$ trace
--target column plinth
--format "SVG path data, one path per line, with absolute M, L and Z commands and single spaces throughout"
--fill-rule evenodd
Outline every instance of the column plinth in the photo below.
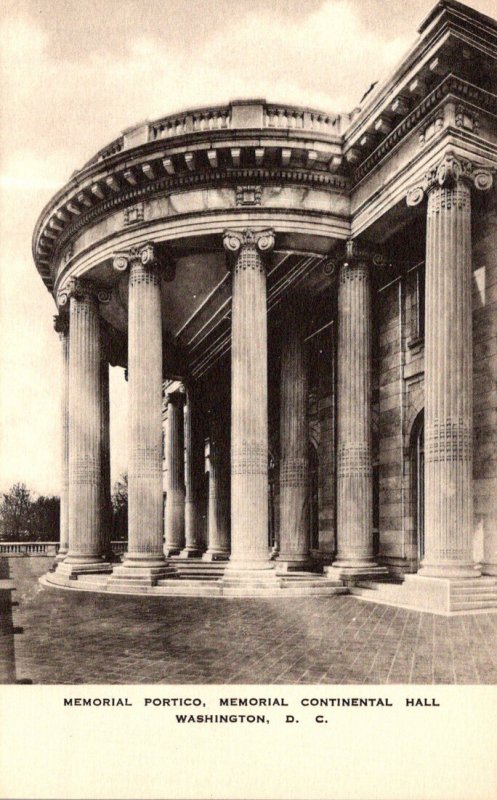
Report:
M 338 406 L 337 449 L 337 558 L 326 571 L 344 577 L 387 572 L 376 565 L 373 549 L 371 420 L 371 337 L 370 254 L 361 251 L 356 242 L 348 241 L 345 262 L 340 266 L 338 297 L 338 315 L 337 392 Z
M 164 551 L 166 556 L 179 555 L 185 544 L 185 498 L 184 453 L 184 416 L 183 411 L 185 398 L 183 393 L 177 392 L 167 395 L 168 406 L 167 411 L 166 438 L 166 485 L 165 542 Z
M 61 344 L 62 389 L 61 394 L 61 481 L 60 504 L 60 543 L 55 562 L 63 561 L 68 552 L 69 544 L 69 526 L 68 493 L 69 475 L 68 471 L 69 449 L 69 314 L 58 314 L 54 319 L 54 327 L 59 336 Z
M 246 573 L 244 579 L 248 579 L 248 571 L 260 572 L 274 568 L 274 563 L 270 561 L 268 545 L 268 424 L 267 383 L 267 305 L 265 256 L 273 249 L 275 235 L 270 231 L 229 231 L 224 234 L 223 243 L 230 257 L 232 272 L 232 339 L 231 358 L 232 404 L 231 427 L 231 557 L 225 576 L 226 580 L 234 579 L 235 574 Z
M 307 410 L 308 398 L 308 380 L 302 317 L 294 301 L 290 303 L 285 313 L 281 337 L 282 344 L 280 394 L 280 517 L 279 554 L 277 558 L 277 570 L 302 569 L 310 565 L 309 514 L 308 418 Z
M 185 445 L 185 546 L 181 553 L 182 558 L 190 558 L 199 557 L 202 553 L 201 530 L 200 521 L 201 517 L 200 502 L 201 483 L 204 467 L 204 442 L 200 430 L 199 412 L 195 398 L 195 393 L 193 388 L 189 385 L 187 392 L 184 421 Z
M 153 585 L 158 579 L 171 574 L 163 553 L 162 441 L 162 346 L 161 295 L 158 265 L 153 245 L 146 245 L 142 250 L 115 255 L 114 268 L 119 271 L 129 270 L 128 324 L 128 548 L 122 564 L 114 568 L 112 580 L 131 580 Z
M 208 548 L 203 556 L 203 560 L 208 561 L 225 560 L 229 558 L 230 552 L 229 517 L 229 445 L 227 441 L 227 432 L 222 423 L 219 411 L 213 411 L 210 418 L 209 439 L 209 483 L 208 506 Z
M 471 184 L 486 190 L 492 183 L 490 174 L 448 153 L 435 171 L 429 174 L 422 190 L 411 190 L 407 204 L 416 205 L 426 193 L 428 197 L 427 215 L 425 312 L 426 324 L 425 355 L 425 554 L 418 574 L 426 577 L 473 578 L 481 574 L 473 559 L 473 499 L 472 468 L 473 410 L 472 397 L 473 389 L 471 265 Z
M 93 285 L 85 281 L 73 280 L 66 296 L 70 305 L 69 360 L 69 388 L 68 509 L 69 545 L 66 557 L 58 566 L 58 571 L 74 577 L 85 572 L 109 571 L 110 567 L 103 561 L 102 516 L 102 420 L 103 408 L 101 388 L 101 335 L 97 293 Z

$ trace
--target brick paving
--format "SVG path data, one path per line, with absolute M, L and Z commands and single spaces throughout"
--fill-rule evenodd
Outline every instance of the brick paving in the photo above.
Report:
M 224 599 L 177 597 L 150 598 L 99 594 L 43 588 L 37 581 L 50 564 L 46 558 L 9 559 L 7 563 L 16 588 L 11 620 L 3 603 L 4 621 L 0 637 L 3 654 L 11 652 L 12 624 L 24 630 L 14 636 L 17 680 L 39 684 L 91 683 L 98 684 L 195 684 L 200 683 L 231 684 L 497 684 L 497 614 L 487 613 L 450 618 L 363 602 L 349 596 L 296 598 Z

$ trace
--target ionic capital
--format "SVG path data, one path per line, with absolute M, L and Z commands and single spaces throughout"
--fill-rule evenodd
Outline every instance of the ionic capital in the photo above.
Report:
M 150 242 L 138 247 L 133 247 L 125 251 L 115 252 L 112 257 L 113 267 L 117 272 L 126 272 L 133 265 L 140 265 L 143 269 L 151 271 L 157 270 L 166 281 L 170 281 L 174 279 L 175 275 L 175 265 L 173 259 L 169 256 L 165 259 L 159 257 L 158 249 L 156 243 Z
M 223 245 L 226 251 L 230 254 L 235 255 L 244 247 L 256 248 L 262 254 L 268 254 L 273 250 L 275 242 L 275 237 L 273 229 L 268 229 L 260 231 L 256 231 L 249 229 L 244 229 L 243 231 L 225 230 L 223 233 Z
M 186 396 L 184 392 L 180 390 L 176 389 L 176 390 L 171 392 L 167 392 L 165 396 L 165 402 L 166 408 L 170 404 L 177 406 L 182 406 L 185 404 Z
M 110 302 L 112 292 L 110 288 L 97 284 L 90 280 L 77 278 L 71 278 L 64 287 L 58 291 L 56 301 L 59 309 L 64 308 L 68 304 L 71 296 L 79 300 L 90 299 L 99 303 L 106 304 Z
M 61 337 L 66 336 L 69 332 L 69 315 L 65 313 L 60 313 L 53 316 L 54 328 L 55 330 Z
M 406 200 L 408 206 L 418 206 L 433 189 L 440 188 L 453 188 L 461 181 L 481 191 L 488 191 L 493 186 L 493 173 L 491 169 L 457 156 L 452 152 L 447 152 L 439 163 L 427 172 L 419 184 L 410 188 L 407 193 Z
M 343 266 L 367 266 L 372 265 L 378 267 L 386 265 L 386 258 L 377 248 L 370 244 L 356 239 L 348 239 L 345 244 L 345 253 L 343 261 Z

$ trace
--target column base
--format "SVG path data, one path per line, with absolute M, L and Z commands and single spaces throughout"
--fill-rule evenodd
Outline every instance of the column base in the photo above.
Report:
M 431 563 L 423 561 L 417 575 L 422 577 L 449 578 L 476 578 L 480 576 L 482 572 L 480 566 L 473 562 L 453 563 Z
M 310 556 L 279 554 L 275 560 L 275 564 L 277 572 L 308 571 L 312 569 L 313 563 Z
M 181 555 L 182 547 L 178 545 L 165 545 L 164 548 L 164 554 L 165 558 L 168 558 L 172 556 L 177 556 Z
M 55 555 L 54 563 L 59 563 L 63 561 L 64 561 L 68 554 L 68 549 L 63 549 L 65 550 L 59 550 L 56 556 Z
M 133 560 L 126 557 L 123 563 L 115 566 L 109 579 L 109 585 L 118 584 L 123 587 L 127 584 L 132 587 L 143 586 L 156 586 L 158 581 L 166 578 L 177 579 L 178 577 L 177 573 L 173 566 L 163 561 L 150 559 L 141 561 L 137 559 Z
M 186 547 L 179 552 L 179 557 L 185 559 L 200 558 L 202 554 L 201 548 L 190 547 Z
M 359 559 L 355 561 L 336 560 L 331 566 L 325 566 L 323 572 L 330 577 L 340 580 L 344 580 L 358 578 L 370 578 L 378 579 L 389 574 L 387 568 L 379 565 L 374 561 L 361 560 Z
M 202 560 L 207 562 L 222 561 L 226 561 L 230 558 L 230 554 L 228 550 L 220 550 L 208 549 L 202 556 Z
M 497 563 L 493 562 L 483 562 L 481 565 L 481 571 L 483 575 L 497 576 Z
M 56 566 L 55 572 L 60 575 L 72 579 L 76 579 L 80 575 L 88 575 L 102 573 L 112 573 L 112 565 L 108 562 L 102 561 L 85 563 L 81 561 L 71 561 L 66 558 L 64 561 L 60 561 Z

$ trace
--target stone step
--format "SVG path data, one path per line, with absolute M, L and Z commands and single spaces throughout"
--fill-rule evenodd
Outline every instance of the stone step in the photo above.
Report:
M 497 593 L 488 593 L 483 594 L 475 594 L 455 595 L 451 594 L 451 604 L 455 603 L 466 602 L 478 602 L 497 601 Z
M 489 576 L 483 576 L 479 577 L 464 579 L 451 579 L 451 587 L 455 588 L 477 586 L 487 585 L 488 586 L 493 586 L 497 587 L 497 579 L 493 577 Z
M 182 578 L 174 581 L 175 587 L 201 587 L 207 585 L 211 585 L 217 581 L 212 579 L 206 578 L 208 579 L 196 578 L 192 579 L 186 578 Z M 159 586 L 166 586 L 171 583 L 171 579 L 160 579 L 157 584 Z
M 492 608 L 497 608 L 497 597 L 487 600 L 480 598 L 472 600 L 456 601 L 452 601 L 450 607 L 452 611 L 467 610 L 474 610 Z
M 284 577 L 281 581 L 282 588 L 286 590 L 290 588 L 303 588 L 307 587 L 312 588 L 345 588 L 340 581 L 328 580 L 324 578 L 320 579 L 311 579 L 295 581 L 287 580 Z
M 461 587 L 453 587 L 451 590 L 451 596 L 457 597 L 469 595 L 476 595 L 491 594 L 497 597 L 497 586 L 493 586 L 486 584 L 481 586 Z

